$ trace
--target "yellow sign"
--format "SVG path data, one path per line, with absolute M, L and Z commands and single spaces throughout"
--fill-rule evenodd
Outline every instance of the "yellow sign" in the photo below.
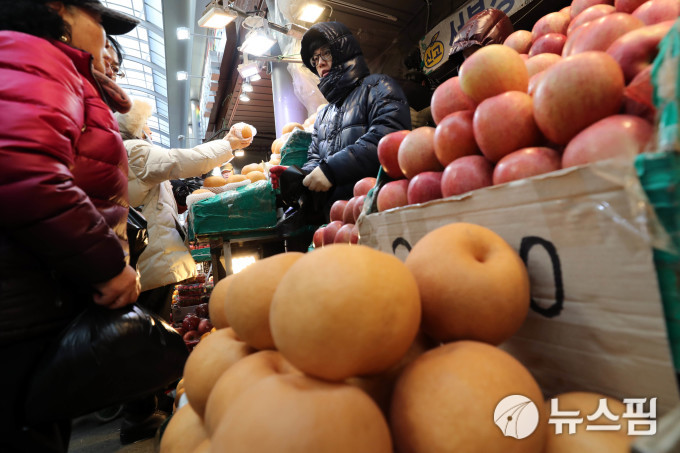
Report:
M 442 59 L 444 55 L 444 46 L 442 41 L 437 40 L 439 33 L 439 32 L 432 36 L 430 43 L 425 51 L 423 60 L 425 69 L 431 68 L 437 65 Z

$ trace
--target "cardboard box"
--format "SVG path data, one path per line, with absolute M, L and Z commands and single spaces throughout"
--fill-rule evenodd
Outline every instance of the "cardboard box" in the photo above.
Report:
M 519 332 L 501 346 L 529 367 L 547 396 L 577 390 L 598 392 L 620 398 L 657 397 L 658 415 L 662 415 L 680 402 L 651 248 L 665 238 L 657 229 L 631 162 L 613 160 L 474 191 L 464 195 L 362 216 L 359 220 L 360 243 L 395 255 L 403 260 L 413 244 L 430 231 L 453 222 L 467 222 L 485 226 L 496 232 L 518 251 L 528 265 L 532 290 L 532 310 Z

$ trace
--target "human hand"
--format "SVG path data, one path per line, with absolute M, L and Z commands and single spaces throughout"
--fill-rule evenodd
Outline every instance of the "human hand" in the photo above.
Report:
M 136 301 L 140 293 L 141 288 L 137 272 L 132 267 L 128 265 L 116 276 L 105 282 L 99 283 L 94 285 L 98 292 L 94 294 L 93 298 L 95 303 L 111 309 L 120 308 Z
M 247 139 L 241 138 L 234 132 L 232 128 L 223 139 L 228 141 L 232 150 L 243 149 L 250 145 L 253 139 L 252 136 Z
M 323 172 L 320 167 L 317 166 L 314 170 L 307 175 L 303 180 L 303 185 L 307 187 L 311 190 L 317 192 L 326 192 L 332 187 L 331 183 Z

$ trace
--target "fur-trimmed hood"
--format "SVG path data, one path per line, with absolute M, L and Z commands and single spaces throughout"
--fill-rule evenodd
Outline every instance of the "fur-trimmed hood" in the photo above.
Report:
M 115 116 L 118 123 L 121 136 L 124 140 L 139 139 L 144 139 L 143 129 L 152 113 L 152 106 L 148 103 L 142 100 L 137 99 L 133 101 L 132 106 L 128 112 L 124 114 L 116 113 Z

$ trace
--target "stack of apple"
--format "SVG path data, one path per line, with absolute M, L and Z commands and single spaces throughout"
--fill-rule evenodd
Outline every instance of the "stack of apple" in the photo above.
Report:
M 571 6 L 545 16 L 538 21 L 531 32 L 523 30 L 511 34 L 503 45 L 485 46 L 467 58 L 460 68 L 459 75 L 448 80 L 436 89 L 431 102 L 432 114 L 437 127 L 395 132 L 384 137 L 378 147 L 379 158 L 386 173 L 397 180 L 382 186 L 377 201 L 378 211 L 460 194 L 477 189 L 614 157 L 632 157 L 646 149 L 654 132 L 653 123 L 656 114 L 652 100 L 651 64 L 658 51 L 658 44 L 667 33 L 680 13 L 679 0 L 574 0 Z
M 330 223 L 316 230 L 313 237 L 314 248 L 335 243 L 348 243 L 355 244 L 358 242 L 359 232 L 356 222 L 363 210 L 365 200 L 368 193 L 376 184 L 376 178 L 371 177 L 367 177 L 358 181 L 353 188 L 353 197 L 349 200 L 338 200 L 331 205 L 330 214 Z

